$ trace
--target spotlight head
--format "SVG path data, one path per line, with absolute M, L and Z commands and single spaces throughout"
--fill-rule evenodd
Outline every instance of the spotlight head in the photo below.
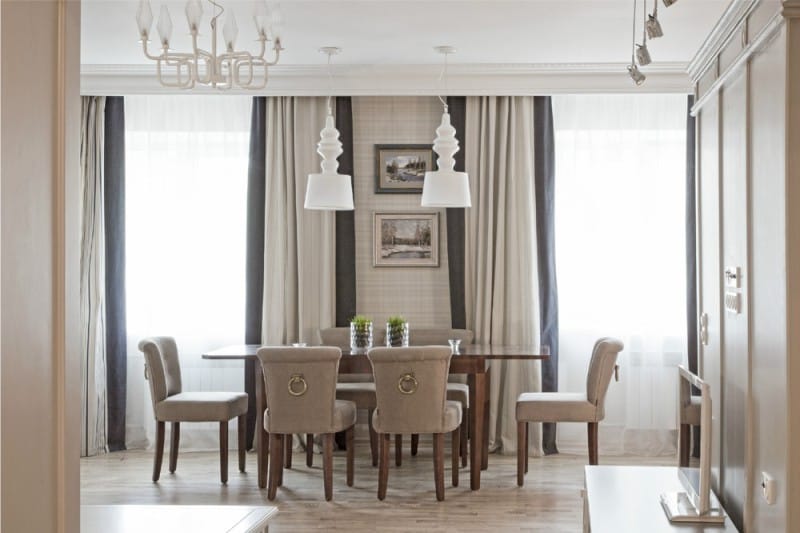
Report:
M 663 4 L 667 7 L 669 7 L 674 4 L 677 0 L 663 0 Z
M 627 68 L 630 76 L 637 86 L 642 85 L 646 79 L 646 76 L 640 71 L 638 67 L 635 63 L 631 63 Z
M 636 58 L 638 65 L 643 66 L 650 64 L 652 60 L 647 47 L 646 43 L 641 45 L 636 44 Z
M 648 19 L 645 25 L 648 38 L 652 40 L 653 39 L 663 36 L 663 31 L 659 21 L 658 20 L 655 15 L 648 15 Z

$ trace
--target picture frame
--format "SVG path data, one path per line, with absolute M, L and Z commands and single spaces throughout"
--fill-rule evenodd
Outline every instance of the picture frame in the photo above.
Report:
M 375 194 L 421 194 L 423 187 L 425 172 L 433 170 L 434 160 L 434 153 L 431 144 L 375 144 L 376 179 Z
M 439 212 L 375 212 L 373 227 L 373 266 L 378 267 L 439 267 Z

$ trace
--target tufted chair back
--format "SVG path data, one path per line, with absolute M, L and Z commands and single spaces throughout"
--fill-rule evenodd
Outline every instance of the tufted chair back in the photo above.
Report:
M 157 404 L 168 397 L 182 392 L 181 372 L 177 345 L 173 337 L 159 336 L 161 337 L 149 337 L 141 340 L 138 345 L 139 350 L 143 352 L 145 360 L 145 375 L 149 382 L 153 409 L 155 414 Z

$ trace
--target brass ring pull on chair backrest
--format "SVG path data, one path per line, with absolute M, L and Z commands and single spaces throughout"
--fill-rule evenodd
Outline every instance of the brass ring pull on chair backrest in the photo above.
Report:
M 301 396 L 305 394 L 308 388 L 307 382 L 302 374 L 295 374 L 290 377 L 288 384 L 288 390 L 289 394 L 296 397 Z M 297 384 L 300 384 L 299 390 L 298 390 Z
M 405 373 L 399 378 L 397 386 L 400 393 L 408 395 L 413 394 L 417 391 L 418 385 L 418 381 L 415 377 L 413 373 Z

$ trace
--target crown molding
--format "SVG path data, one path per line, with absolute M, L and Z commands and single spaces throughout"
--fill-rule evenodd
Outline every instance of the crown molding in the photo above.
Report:
M 643 70 L 648 77 L 644 86 L 636 87 L 631 83 L 626 70 L 627 63 L 510 64 L 458 64 L 448 66 L 447 92 L 451 94 L 470 95 L 534 95 L 564 93 L 641 92 L 667 92 L 690 93 L 691 83 L 684 63 L 664 63 L 652 64 Z M 426 64 L 422 65 L 336 65 L 333 69 L 333 90 L 329 91 L 330 83 L 325 65 L 281 65 L 270 68 L 268 88 L 259 91 L 239 90 L 224 91 L 224 94 L 315 96 L 331 94 L 340 95 L 435 95 L 442 91 L 438 81 L 441 69 L 439 65 Z M 81 93 L 85 95 L 148 94 L 219 94 L 222 92 L 204 87 L 186 91 L 164 88 L 157 82 L 155 65 L 83 65 L 81 69 Z

